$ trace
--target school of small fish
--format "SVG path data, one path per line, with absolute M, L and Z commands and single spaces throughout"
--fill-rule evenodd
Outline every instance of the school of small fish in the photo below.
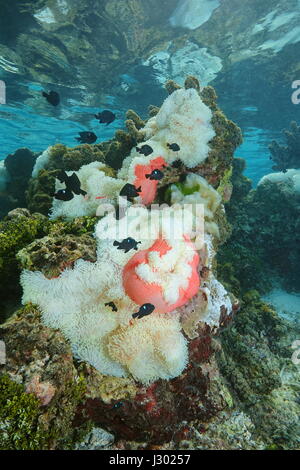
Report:
M 74 171 L 69 177 L 65 171 L 62 171 L 56 176 L 59 181 L 65 185 L 65 188 L 57 190 L 52 196 L 56 199 L 63 201 L 69 201 L 73 199 L 75 195 L 81 195 L 85 197 L 87 193 L 81 189 L 81 184 L 79 179 Z M 142 190 L 141 186 L 137 187 L 130 183 L 126 183 L 119 193 L 120 196 L 126 198 L 132 203 L 134 198 L 138 197 Z M 138 246 L 141 242 L 129 237 L 120 242 L 116 240 L 112 244 L 119 250 L 124 250 L 124 253 L 127 253 L 131 250 L 138 250 Z M 95 119 L 99 120 L 99 123 L 109 125 L 116 119 L 116 115 L 111 110 L 105 110 L 94 115 Z M 94 144 L 98 138 L 94 132 L 88 131 L 81 131 L 76 139 L 81 144 Z M 151 314 L 155 310 L 155 306 L 150 303 L 144 303 L 140 308 L 138 312 L 132 314 L 132 319 L 140 319 Z M 48 93 L 43 90 L 42 95 L 48 103 L 55 107 L 59 105 L 61 101 L 59 93 L 51 89 Z M 145 175 L 146 179 L 153 181 L 159 181 L 163 179 L 164 173 L 158 168 Z M 142 155 L 148 156 L 154 152 L 150 145 L 144 144 L 136 147 L 136 151 Z M 171 151 L 180 152 L 180 146 L 176 143 L 167 143 L 166 145 Z M 114 313 L 119 311 L 114 302 L 105 303 L 105 306 L 110 307 Z M 121 217 L 120 206 L 116 207 L 116 217 L 118 221 Z

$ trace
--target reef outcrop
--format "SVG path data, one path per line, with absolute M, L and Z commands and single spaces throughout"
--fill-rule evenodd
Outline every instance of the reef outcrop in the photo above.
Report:
M 32 214 L 26 209 L 18 209 L 1 222 L 2 266 L 15 286 L 22 269 L 21 280 L 24 306 L 1 325 L 0 338 L 5 343 L 6 355 L 0 366 L 0 386 L 4 397 L 12 397 L 14 405 L 1 408 L 0 449 L 62 449 L 73 448 L 93 426 L 102 427 L 116 437 L 107 444 L 116 448 L 196 448 L 265 448 L 269 445 L 288 447 L 284 434 L 284 417 L 288 415 L 293 423 L 287 430 L 291 443 L 295 440 L 297 405 L 277 416 L 276 434 L 268 436 L 268 425 L 258 432 L 261 422 L 266 418 L 271 401 L 279 409 L 284 393 L 281 370 L 288 355 L 286 343 L 290 330 L 255 294 L 246 296 L 246 285 L 241 288 L 237 265 L 229 263 L 226 249 L 239 212 L 251 194 L 249 181 L 242 176 L 243 162 L 232 157 L 241 140 L 241 131 L 218 110 L 215 92 L 211 87 L 201 88 L 195 77 L 189 77 L 183 88 L 170 81 L 167 85 L 169 97 L 147 122 L 130 111 L 129 115 L 133 123 L 121 137 L 128 147 L 120 162 L 112 168 L 105 153 L 96 146 L 79 146 L 73 151 L 62 146 L 55 146 L 43 153 L 36 162 L 30 185 L 30 201 L 42 201 L 40 179 L 51 173 L 52 182 L 47 195 L 47 215 Z M 64 187 L 57 177 L 62 170 L 69 176 L 75 173 L 85 194 L 74 194 L 70 202 L 53 198 L 53 193 Z M 139 190 L 131 193 L 120 211 L 120 194 L 128 186 Z M 226 416 L 229 429 L 239 428 L 234 441 L 226 436 Z M 111 147 L 118 140 L 117 135 L 114 140 L 102 144 L 102 149 Z M 293 397 L 292 386 L 285 385 L 289 397 Z M 261 333 L 268 327 L 269 341 Z M 20 407 L 25 410 L 21 424 Z M 19 236 L 10 238 L 15 228 Z M 253 355 L 255 340 L 259 346 Z M 257 416 L 250 409 L 255 404 Z M 273 339 L 281 343 L 275 348 Z
M 274 141 L 269 146 L 271 154 L 271 158 L 275 164 L 272 169 L 276 171 L 285 172 L 289 169 L 300 169 L 300 128 L 294 120 L 290 125 L 290 129 L 283 132 L 285 136 L 287 145 L 283 146 L 279 145 L 278 142 Z
M 19 207 L 25 207 L 26 203 L 26 192 L 29 180 L 38 154 L 33 152 L 26 148 L 22 148 L 17 150 L 14 154 L 9 154 L 4 160 L 0 162 L 0 195 L 1 201 L 0 218 L 4 217 L 9 211 Z
M 52 206 L 50 218 L 40 215 L 42 233 L 19 244 L 13 253 L 17 272 L 24 267 L 21 279 L 26 307 L 4 324 L 4 335 L 7 328 L 17 328 L 16 318 L 21 316 L 26 324 L 32 318 L 44 332 L 60 329 L 64 337 L 69 340 L 74 356 L 71 367 L 82 373 L 87 386 L 85 398 L 73 417 L 77 426 L 89 419 L 126 438 L 162 442 L 170 438 L 184 420 L 209 419 L 227 406 L 227 388 L 219 374 L 214 355 L 218 347 L 214 337 L 220 328 L 232 320 L 237 304 L 214 275 L 215 250 L 230 234 L 223 207 L 230 194 L 230 173 L 233 151 L 240 141 L 240 130 L 218 110 L 212 88 L 202 89 L 196 79 L 189 77 L 184 88 L 167 85 L 170 94 L 161 108 L 147 121 L 142 121 L 131 110 L 128 115 L 134 124 L 128 126 L 130 132 L 137 132 L 117 174 L 109 165 L 106 152 L 101 152 L 98 146 L 79 146 L 73 150 L 57 145 L 47 150 L 36 160 L 29 191 L 31 201 L 44 200 L 39 194 L 39 183 L 48 173 L 54 180 L 47 196 Z M 57 401 L 56 380 L 37 373 L 20 380 L 25 392 L 35 395 L 46 409 Z M 53 192 L 62 188 L 57 179 L 60 171 L 75 172 L 87 196 L 76 195 L 69 201 L 53 200 Z M 141 189 L 123 207 L 126 217 L 116 217 L 115 210 L 120 202 L 119 192 L 127 185 Z M 10 357 L 2 371 L 14 381 L 18 367 L 13 369 Z M 32 220 L 32 216 L 24 210 L 18 218 Z M 124 243 L 131 240 L 137 244 L 126 249 Z M 156 209 L 150 205 L 154 202 L 164 205 Z M 34 369 L 35 357 L 28 359 Z M 150 150 L 150 155 L 142 154 L 143 149 Z M 144 316 L 144 306 L 151 307 Z M 39 305 L 40 313 L 31 303 Z M 90 237 L 94 229 L 96 238 Z M 85 362 L 78 365 L 77 358 Z
M 95 230 L 97 242 L 97 260 L 77 260 L 73 268 L 67 267 L 61 274 L 49 276 L 47 267 L 51 259 L 51 248 L 58 246 L 57 250 L 61 255 L 69 240 L 45 239 L 22 250 L 17 257 L 24 267 L 32 267 L 23 272 L 21 280 L 24 290 L 23 302 L 34 302 L 41 308 L 45 325 L 60 329 L 71 342 L 75 356 L 87 361 L 102 373 L 123 377 L 131 376 L 146 385 L 161 379 L 170 379 L 180 375 L 189 361 L 188 343 L 181 330 L 196 337 L 198 322 L 206 323 L 212 330 L 218 328 L 221 317 L 232 314 L 232 301 L 225 289 L 215 278 L 213 273 L 214 245 L 223 241 L 227 228 L 224 217 L 216 216 L 217 212 L 222 212 L 222 197 L 224 191 L 218 166 L 219 148 L 226 146 L 219 137 L 224 126 L 232 126 L 232 151 L 240 138 L 238 128 L 228 122 L 217 109 L 211 89 L 202 91 L 208 105 L 201 96 L 200 86 L 196 79 L 189 77 L 186 82 L 186 88 L 170 89 L 170 94 L 158 112 L 146 122 L 142 122 L 131 110 L 130 114 L 145 139 L 130 151 L 117 175 L 110 170 L 105 159 L 83 164 L 75 173 L 86 196 L 79 194 L 66 201 L 54 197 L 50 217 L 54 221 L 60 217 L 69 220 L 82 216 L 101 216 Z M 65 170 L 66 155 L 73 152 L 57 146 L 46 151 L 39 157 L 33 170 L 33 179 L 48 171 Z M 179 163 L 181 167 L 175 179 L 180 186 L 164 184 L 164 169 Z M 127 186 L 135 191 L 126 202 L 123 217 L 116 217 L 115 209 L 121 202 L 120 195 Z M 223 188 L 219 193 L 200 173 L 209 168 L 211 161 L 215 166 L 209 169 L 216 175 L 214 184 Z M 38 271 L 37 257 L 42 259 L 42 245 L 48 247 L 47 260 L 40 262 L 47 274 Z M 169 194 L 168 205 L 155 210 L 150 205 L 155 201 L 164 202 L 164 193 Z M 230 168 L 230 150 L 226 155 L 222 154 L 224 174 Z M 78 147 L 73 156 L 88 153 L 88 149 Z M 61 191 L 64 185 L 56 180 L 55 191 Z M 186 308 L 191 300 L 195 308 Z M 214 146 L 213 138 L 218 139 L 219 145 Z M 177 310 L 185 305 L 183 313 Z
M 250 289 L 255 289 L 262 293 L 267 292 L 273 284 L 279 282 L 289 290 L 299 291 L 299 228 L 299 170 L 290 170 L 286 172 L 272 173 L 262 178 L 256 189 L 251 189 L 251 182 L 242 173 L 246 163 L 241 159 L 234 159 L 232 180 L 233 184 L 233 192 L 231 200 L 226 206 L 227 217 L 233 227 L 232 236 L 220 249 L 217 254 L 218 264 L 218 276 L 229 290 L 238 296 Z

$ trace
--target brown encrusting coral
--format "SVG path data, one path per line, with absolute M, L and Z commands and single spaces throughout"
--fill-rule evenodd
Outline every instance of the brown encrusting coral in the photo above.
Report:
M 64 269 L 72 267 L 77 259 L 84 259 L 91 262 L 96 262 L 96 245 L 95 240 L 88 235 L 82 235 L 78 236 L 65 234 L 56 236 L 54 235 L 47 236 L 33 242 L 18 252 L 16 257 L 21 267 L 29 270 L 33 268 L 41 271 L 50 279 L 58 276 Z

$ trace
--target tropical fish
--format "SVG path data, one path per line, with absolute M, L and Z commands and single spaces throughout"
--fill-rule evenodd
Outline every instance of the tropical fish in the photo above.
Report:
M 120 192 L 120 196 L 131 198 L 137 197 L 141 191 L 141 186 L 138 188 L 137 188 L 133 185 L 129 183 L 126 183 L 124 187 L 122 188 Z
M 159 181 L 160 180 L 164 177 L 164 173 L 157 169 L 154 170 L 150 173 L 152 174 L 148 174 L 144 175 L 147 176 L 145 177 L 151 180 L 155 180 Z
M 113 312 L 117 312 L 118 310 L 114 302 L 109 302 L 104 304 L 106 305 L 104 306 L 108 306 L 111 307 Z
M 122 242 L 114 241 L 113 245 L 119 247 L 116 249 L 120 250 L 124 250 L 125 254 L 126 253 L 133 249 L 135 250 L 139 250 L 138 249 L 137 245 L 142 243 L 140 241 L 138 242 L 132 238 L 130 237 L 127 238 L 122 240 Z
M 76 141 L 77 140 L 81 143 L 92 144 L 96 142 L 97 138 L 97 136 L 92 132 L 89 131 L 79 132 L 80 137 L 76 137 Z
M 60 102 L 60 96 L 57 92 L 53 91 L 48 92 L 50 93 L 42 92 L 42 96 L 46 98 L 48 102 L 49 103 L 54 106 L 57 106 Z
M 95 118 L 99 120 L 100 123 L 106 123 L 106 125 L 108 125 L 113 122 L 116 118 L 116 115 L 112 112 L 108 110 L 105 110 L 95 115 Z
M 59 200 L 68 201 L 74 198 L 74 194 L 78 195 L 82 194 L 81 195 L 85 196 L 87 193 L 81 189 L 81 184 L 79 179 L 77 175 L 74 173 L 70 176 L 69 177 L 65 171 L 61 171 L 57 176 L 57 178 L 60 182 L 65 184 L 67 188 L 59 190 L 54 194 L 55 198 Z
M 167 147 L 171 150 L 175 152 L 176 152 L 180 151 L 180 147 L 177 143 L 173 143 L 171 144 L 167 143 Z
M 53 196 L 55 199 L 65 201 L 69 201 L 73 199 L 74 198 L 74 194 L 70 191 L 66 189 L 60 189 L 62 190 L 58 190 Z
M 183 166 L 183 162 L 182 164 L 181 160 L 177 159 L 179 160 L 176 160 L 170 165 L 174 168 L 181 168 Z
M 153 154 L 153 150 L 152 147 L 146 144 L 140 147 L 136 147 L 136 151 L 139 153 L 144 155 L 145 156 L 149 156 L 152 152 Z
M 145 303 L 140 307 L 139 311 L 133 314 L 132 317 L 140 319 L 151 314 L 155 309 L 155 307 L 153 304 L 149 303 Z

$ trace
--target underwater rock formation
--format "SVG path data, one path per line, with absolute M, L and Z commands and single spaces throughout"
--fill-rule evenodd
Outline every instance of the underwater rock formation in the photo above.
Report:
M 140 195 L 143 203 L 161 202 L 165 200 L 164 194 L 169 182 L 178 182 L 181 175 L 191 171 L 201 175 L 219 191 L 225 202 L 230 194 L 230 166 L 234 149 L 241 144 L 241 131 L 237 126 L 226 118 L 216 105 L 216 94 L 211 87 L 200 88 L 199 83 L 192 77 L 188 77 L 185 83 L 186 92 L 173 82 L 167 82 L 166 87 L 170 96 L 175 91 L 179 92 L 167 99 L 161 110 L 156 109 L 154 115 L 145 123 L 131 109 L 127 114 L 130 120 L 126 121 L 128 132 L 117 131 L 114 138 L 110 141 L 95 145 L 82 145 L 70 150 L 59 144 L 46 150 L 37 160 L 27 192 L 28 208 L 32 211 L 39 211 L 48 216 L 51 206 L 52 194 L 62 187 L 55 179 L 59 170 L 75 171 L 79 168 L 83 175 L 82 188 L 91 194 L 85 200 L 80 195 L 68 202 L 54 201 L 52 211 L 52 217 L 63 216 L 72 217 L 84 214 L 87 209 L 91 215 L 95 213 L 101 199 L 106 203 L 118 203 L 117 198 L 110 198 L 111 190 L 106 187 L 112 184 L 117 186 L 128 181 L 141 189 Z M 172 140 L 175 132 L 179 133 L 175 116 L 180 108 L 181 118 L 181 147 L 177 153 L 167 147 L 167 140 Z M 89 180 L 88 174 L 92 171 L 93 165 L 88 166 L 89 162 L 99 162 L 98 182 L 102 179 L 103 192 L 92 189 L 94 176 Z M 149 145 L 154 152 L 164 156 L 159 159 L 140 155 L 135 148 L 142 140 L 144 145 Z M 160 181 L 147 180 L 146 175 L 155 169 L 162 169 L 164 165 L 165 178 Z M 191 120 L 197 124 L 197 119 L 203 121 L 201 134 L 197 134 L 197 125 L 190 126 Z M 164 122 L 166 114 L 172 109 L 174 116 L 169 122 Z M 118 173 L 118 179 L 113 182 L 114 172 L 111 166 L 116 169 L 121 168 Z M 179 161 L 182 165 L 177 172 L 174 167 Z M 207 141 L 212 138 L 212 145 L 208 148 Z M 199 91 L 201 99 L 195 94 L 195 90 Z M 101 166 L 100 162 L 105 163 L 106 167 Z M 193 155 L 193 162 L 188 155 Z M 158 144 L 161 139 L 162 145 Z M 187 106 L 183 107 L 185 101 Z
M 35 161 L 38 155 L 26 148 L 22 148 L 17 150 L 14 154 L 9 154 L 4 161 L 0 162 L 0 186 L 1 200 L 0 219 L 11 210 L 18 207 L 24 207 L 26 204 L 26 191 Z
M 290 290 L 299 291 L 299 267 L 300 259 L 299 246 L 300 200 L 298 187 L 299 183 L 299 170 L 289 170 L 284 173 L 273 173 L 262 178 L 255 190 L 251 188 L 251 182 L 241 174 L 246 164 L 242 159 L 234 159 L 233 182 L 233 192 L 231 200 L 226 206 L 226 213 L 229 221 L 233 227 L 232 236 L 218 251 L 217 257 L 218 263 L 217 269 L 219 278 L 229 290 L 239 297 L 250 289 L 255 289 L 262 293 L 266 293 L 275 282 L 279 281 Z
M 221 373 L 228 381 L 230 390 L 234 390 L 239 402 L 243 404 L 243 409 L 250 417 L 255 426 L 258 433 L 265 443 L 265 448 L 276 449 L 294 449 L 299 447 L 299 416 L 300 408 L 299 401 L 296 397 L 299 389 L 299 367 L 291 362 L 291 345 L 299 335 L 299 326 L 295 323 L 289 323 L 280 318 L 272 308 L 261 301 L 257 292 L 251 291 L 244 296 L 242 309 L 236 317 L 232 328 L 222 331 L 220 338 L 222 346 L 218 358 Z
M 56 218 L 41 217 L 42 231 L 14 247 L 11 257 L 25 268 L 21 276 L 25 300 L 36 303 L 39 308 L 29 303 L 1 326 L 0 335 L 7 345 L 7 362 L 0 366 L 1 385 L 4 395 L 18 397 L 27 414 L 13 444 L 5 433 L 0 444 L 6 448 L 70 448 L 94 425 L 115 434 L 115 448 L 135 448 L 168 445 L 172 448 L 259 448 L 295 446 L 297 405 L 282 408 L 285 399 L 294 400 L 295 392 L 281 368 L 287 365 L 289 340 L 293 339 L 291 329 L 268 307 L 259 300 L 258 294 L 245 294 L 246 280 L 242 290 L 238 262 L 228 267 L 228 239 L 232 230 L 234 242 L 239 210 L 243 221 L 250 214 L 256 224 L 260 213 L 254 202 L 264 183 L 254 193 L 248 180 L 242 176 L 243 160 L 233 159 L 233 151 L 241 139 L 239 129 L 219 111 L 211 87 L 201 90 L 197 81 L 190 77 L 184 90 L 168 82 L 170 98 L 155 115 L 158 119 L 142 123 L 134 118 L 142 134 L 144 127 L 152 129 L 147 142 L 154 154 L 140 156 L 135 143 L 117 176 L 104 161 L 85 163 L 76 171 L 85 185 L 82 171 L 94 178 L 100 197 L 107 177 L 115 183 L 110 207 L 100 199 L 98 217 L 75 217 L 77 209 L 68 218 L 68 210 Z M 164 108 L 171 109 L 180 95 L 194 99 L 197 88 L 202 100 L 211 112 L 206 130 L 214 137 L 207 141 L 207 133 L 203 132 L 204 146 L 194 150 L 193 161 L 189 159 L 189 147 L 172 133 L 170 144 L 177 143 L 182 150 L 175 152 L 163 146 L 165 133 L 173 131 Z M 157 181 L 150 199 L 165 204 L 161 209 L 128 201 L 124 208 L 127 217 L 116 218 L 114 210 L 121 183 L 148 184 L 146 174 L 161 162 L 162 158 L 168 168 L 160 168 L 167 178 Z M 4 408 L 0 417 L 13 434 L 18 432 L 18 406 L 13 409 Z M 270 423 L 276 430 L 271 432 L 266 421 L 271 406 L 274 411 Z M 60 172 L 59 166 L 39 170 L 38 180 L 43 172 Z M 33 219 L 25 210 L 19 210 L 15 217 Z M 78 196 L 79 206 L 88 214 L 83 196 Z M 205 223 L 201 232 L 195 231 L 195 221 Z M 236 437 L 232 440 L 225 434 L 236 428 Z M 194 203 L 204 204 L 200 213 L 194 210 Z M 164 130 L 160 135 L 159 124 L 164 114 Z M 224 204 L 232 226 L 226 221 Z M 295 373 L 289 365 L 286 370 L 289 375 Z M 105 170 L 99 180 L 100 167 Z M 230 291 L 243 300 L 237 301 Z M 138 203 L 146 196 L 142 192 Z M 175 227 L 175 239 L 170 228 Z
M 70 347 L 59 332 L 44 327 L 39 320 L 40 314 L 37 309 L 30 306 L 16 312 L 8 322 L 0 327 L 0 338 L 6 342 L 7 358 L 5 366 L 0 366 L 0 450 L 28 450 L 51 449 L 58 447 L 67 449 L 73 447 L 73 443 L 78 437 L 72 423 L 79 403 L 83 400 L 85 389 L 85 384 L 84 380 L 77 371 L 73 363 Z
M 147 179 L 146 175 L 155 169 L 161 170 L 163 165 L 170 166 L 175 160 L 179 160 L 188 168 L 196 167 L 206 159 L 209 151 L 208 143 L 215 135 L 214 129 L 210 122 L 213 115 L 209 107 L 204 104 L 194 88 L 189 88 L 178 90 L 169 96 L 157 114 L 148 120 L 146 124 L 139 121 L 138 117 L 131 112 L 129 116 L 134 119 L 144 141 L 143 145 L 151 146 L 151 158 L 147 156 L 141 156 L 135 148 L 131 150 L 118 173 L 118 179 L 113 179 L 114 174 L 109 168 L 105 168 L 110 159 L 107 151 L 102 153 L 101 148 L 105 148 L 105 144 L 97 146 L 80 146 L 72 150 L 58 145 L 47 149 L 37 160 L 32 174 L 33 178 L 29 192 L 29 208 L 35 210 L 39 209 L 31 201 L 38 198 L 49 200 L 49 196 L 38 195 L 39 180 L 49 175 L 49 170 L 59 169 L 68 171 L 75 170 L 81 182 L 81 188 L 88 193 L 88 198 L 83 198 L 80 194 L 70 201 L 54 201 L 51 212 L 53 218 L 60 216 L 72 217 L 86 215 L 95 215 L 101 196 L 105 199 L 105 203 L 113 203 L 113 193 L 117 196 L 118 192 L 127 182 L 141 188 L 140 195 L 142 203 L 147 204 L 154 202 L 158 181 Z M 171 143 L 180 141 L 180 149 L 177 153 L 167 147 L 167 143 Z M 140 141 L 137 137 L 131 143 L 131 148 Z M 62 186 L 57 181 L 55 189 L 59 190 Z M 127 155 L 126 149 L 122 144 L 119 151 L 124 151 Z M 53 194 L 53 175 L 51 172 L 52 182 L 50 187 Z M 98 162 L 99 173 L 94 172 Z M 119 134 L 116 134 L 115 143 L 118 142 Z M 129 136 L 133 131 L 129 126 Z M 44 181 L 43 188 L 47 187 Z
M 246 164 L 242 159 L 236 158 L 233 163 L 233 172 L 232 176 L 233 190 L 231 200 L 226 206 L 226 213 L 229 221 L 233 228 L 231 237 L 219 249 L 217 255 L 218 267 L 217 265 L 218 278 L 222 281 L 226 288 L 239 297 L 250 289 L 255 289 L 262 293 L 266 293 L 277 281 L 281 282 L 289 289 L 299 290 L 299 214 L 299 197 L 298 186 L 299 170 L 289 170 L 285 173 L 273 173 L 262 178 L 256 189 L 251 189 L 251 181 L 241 174 Z
M 9 174 L 5 166 L 4 161 L 1 161 L 0 164 L 0 190 L 1 192 L 5 190 L 8 182 L 9 180 Z
M 84 363 L 79 364 L 73 359 L 73 367 L 83 374 L 87 387 L 82 404 L 77 408 L 75 422 L 80 428 L 87 416 L 95 423 L 126 438 L 162 442 L 168 440 L 181 426 L 182 421 L 198 419 L 207 420 L 227 406 L 228 395 L 214 358 L 217 347 L 213 338 L 221 326 L 229 323 L 238 306 L 214 275 L 215 250 L 229 236 L 230 228 L 226 222 L 222 201 L 227 199 L 228 176 L 235 147 L 240 140 L 240 130 L 217 109 L 213 89 L 203 89 L 199 98 L 200 86 L 196 79 L 189 77 L 184 88 L 169 85 L 170 95 L 162 107 L 144 126 L 131 111 L 137 130 L 147 139 L 143 143 L 154 151 L 148 156 L 139 154 L 134 145 L 117 176 L 104 162 L 84 163 L 76 172 L 86 185 L 81 172 L 87 171 L 92 179 L 94 175 L 100 197 L 107 177 L 115 195 L 110 210 L 101 198 L 98 203 L 101 210 L 100 219 L 94 229 L 95 220 L 88 217 L 77 219 L 65 209 L 63 221 L 60 217 L 52 219 L 43 218 L 43 238 L 19 245 L 13 255 L 18 263 L 26 269 L 21 276 L 25 301 L 37 302 L 42 316 L 35 315 L 36 309 L 30 304 L 17 314 L 25 320 L 27 312 L 39 329 L 58 328 L 69 341 L 74 355 Z M 125 208 L 127 216 L 117 220 L 113 209 L 122 183 L 140 184 L 142 191 L 139 201 L 143 202 L 152 184 L 154 190 L 147 204 L 154 199 L 163 204 L 168 194 L 173 195 L 171 184 L 178 184 L 182 194 L 176 205 L 172 199 L 158 210 L 129 202 Z M 24 391 L 35 395 L 40 402 L 41 419 L 46 419 L 43 409 L 55 405 L 57 396 L 56 381 L 37 372 L 23 379 Z M 160 163 L 169 167 L 169 176 L 164 183 L 148 178 Z M 2 370 L 12 381 L 20 365 L 9 360 Z M 197 212 L 185 199 L 190 193 L 195 202 L 204 202 L 203 211 Z M 60 167 L 39 168 L 37 180 L 47 171 L 57 175 Z M 17 317 L 13 317 L 3 326 L 18 329 Z M 96 231 L 97 250 L 96 258 L 91 236 L 92 229 Z M 136 243 L 127 250 L 122 245 L 133 236 Z M 84 196 L 79 197 L 79 207 L 87 214 Z M 98 167 L 108 172 L 97 179 Z M 149 234 L 148 223 L 150 214 L 153 223 Z M 34 353 L 30 360 L 34 371 L 35 357 Z M 145 317 L 143 306 L 151 307 Z M 32 341 L 32 350 L 40 347 Z M 11 335 L 12 344 L 17 338 Z M 57 441 L 54 446 L 62 445 Z
M 31 215 L 28 210 L 14 209 L 4 220 L 0 221 L 0 288 L 0 317 L 2 322 L 5 318 L 7 308 L 9 307 L 14 309 L 19 302 L 20 294 L 20 290 L 19 279 L 20 271 L 16 255 L 18 251 L 36 239 L 45 235 L 45 217 L 40 214 L 35 214 Z
M 95 240 L 88 235 L 77 235 L 59 234 L 57 235 L 51 234 L 33 242 L 27 245 L 17 253 L 16 258 L 22 268 L 27 270 L 34 269 L 40 269 L 48 279 L 59 276 L 62 271 L 68 267 L 73 266 L 76 260 L 81 258 L 90 262 L 96 262 L 96 245 Z
M 36 267 L 43 268 L 46 275 L 48 270 L 59 273 L 64 267 L 72 265 L 74 261 L 82 256 L 92 260 L 95 256 L 94 249 L 95 243 L 92 237 L 86 238 L 87 234 L 92 232 L 96 220 L 88 217 L 74 219 L 71 223 L 59 221 L 53 223 L 40 213 L 31 214 L 28 210 L 19 208 L 11 211 L 0 223 L 0 310 L 1 323 L 20 303 L 20 297 L 21 293 L 19 279 L 22 267 L 29 269 Z
M 97 224 L 95 232 L 98 246 L 96 263 L 77 261 L 73 270 L 67 269 L 57 278 L 48 280 L 39 272 L 24 271 L 21 280 L 24 290 L 23 302 L 35 302 L 41 307 L 45 324 L 62 330 L 71 343 L 76 356 L 91 363 L 102 373 L 120 376 L 130 375 L 145 384 L 151 383 L 159 378 L 168 379 L 180 375 L 188 361 L 187 343 L 181 333 L 180 316 L 175 312 L 197 295 L 201 284 L 201 294 L 198 301 L 199 318 L 193 318 L 193 322 L 205 322 L 212 327 L 217 327 L 221 313 L 230 316 L 232 308 L 231 301 L 223 287 L 215 280 L 211 269 L 214 255 L 211 235 L 219 237 L 218 222 L 213 221 L 216 210 L 221 203 L 221 196 L 202 177 L 195 174 L 188 175 L 184 192 L 194 193 L 194 197 L 184 196 L 176 209 L 171 191 L 170 206 L 157 211 L 133 205 L 125 211 L 126 217 L 116 220 L 114 211 L 105 215 L 109 203 L 113 203 L 124 184 L 140 187 L 137 201 L 147 205 L 155 200 L 157 181 L 150 178 L 152 171 L 157 171 L 179 160 L 186 168 L 191 169 L 201 165 L 209 155 L 208 142 L 216 135 L 211 122 L 214 113 L 202 101 L 195 88 L 189 86 L 190 82 L 199 89 L 198 82 L 188 79 L 186 89 L 177 89 L 167 98 L 159 112 L 142 127 L 145 138 L 142 149 L 146 147 L 150 154 L 139 156 L 138 147 L 133 149 L 125 160 L 117 178 L 107 176 L 103 170 L 104 163 L 94 162 L 83 166 L 76 173 L 87 196 L 75 195 L 70 201 L 54 200 L 51 217 L 55 219 L 60 216 L 71 219 L 76 216 L 102 214 L 102 220 Z M 137 254 L 133 256 L 131 247 L 122 254 L 122 244 L 130 239 L 137 240 L 140 245 Z M 204 202 L 204 213 L 208 226 L 198 233 L 201 216 L 194 210 Z M 154 313 L 146 318 L 135 318 L 134 312 L 139 312 L 146 305 L 150 305 Z M 37 162 L 37 168 L 49 162 L 48 154 L 43 154 Z M 191 323 L 185 311 L 185 324 Z M 145 355 L 149 360 L 146 368 L 144 363 Z M 201 274 L 203 268 L 207 271 L 203 279 Z M 119 238 L 123 239 L 123 243 L 114 241 Z M 200 258 L 196 250 L 202 250 Z M 119 250 L 113 247 L 119 243 Z M 61 189 L 57 182 L 56 190 Z M 171 343 L 174 350 L 170 352 Z M 115 306 L 112 312 L 111 303 Z
M 292 121 L 290 125 L 290 130 L 285 130 L 284 133 L 287 142 L 287 146 L 281 146 L 275 141 L 272 142 L 269 147 L 272 155 L 271 159 L 276 164 L 271 168 L 276 171 L 285 172 L 289 169 L 300 169 L 300 126 L 298 126 L 296 122 Z

